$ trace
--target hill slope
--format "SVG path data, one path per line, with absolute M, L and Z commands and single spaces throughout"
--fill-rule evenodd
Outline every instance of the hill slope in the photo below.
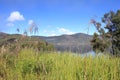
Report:
M 80 33 L 76 33 L 78 34 L 68 35 L 55 36 L 49 37 L 45 37 L 41 36 L 40 38 L 48 42 L 53 44 L 58 51 L 71 51 L 77 53 L 83 53 L 91 51 L 90 41 L 92 38 L 92 36 L 86 34 Z
M 21 49 L 26 48 L 34 49 L 36 51 L 53 51 L 54 49 L 53 45 L 48 43 L 45 41 L 41 39 L 36 37 L 32 37 L 26 36 L 26 37 L 19 34 L 12 34 L 0 33 L 0 52 L 6 51 L 14 53 L 18 53 Z
M 45 48 L 45 47 L 48 43 L 53 44 L 56 50 L 59 51 L 68 51 L 76 53 L 85 53 L 91 51 L 90 41 L 92 38 L 92 36 L 90 35 L 85 34 L 81 33 L 74 34 L 72 35 L 68 35 L 54 36 L 50 37 L 38 36 L 33 36 L 30 38 L 31 37 L 23 38 L 22 38 L 20 34 L 8 34 L 0 32 L 0 46 L 4 44 L 13 43 L 15 43 L 13 42 L 17 39 L 21 45 L 22 46 L 24 47 L 27 43 L 28 44 L 32 46 L 34 45 L 32 44 L 36 44 L 36 41 L 41 42 L 39 46 L 39 47 L 41 46 Z

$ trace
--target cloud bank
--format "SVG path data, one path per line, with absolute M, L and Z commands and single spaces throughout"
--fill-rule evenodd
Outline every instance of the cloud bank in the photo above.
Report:
M 75 33 L 67 29 L 63 28 L 58 28 L 58 32 L 64 34 L 72 34 Z
M 69 35 L 76 33 L 68 29 L 61 27 L 57 27 L 56 29 L 52 29 L 54 28 L 50 29 L 51 28 L 47 29 L 43 30 L 43 33 L 47 35 L 48 36 L 56 36 L 64 34 Z

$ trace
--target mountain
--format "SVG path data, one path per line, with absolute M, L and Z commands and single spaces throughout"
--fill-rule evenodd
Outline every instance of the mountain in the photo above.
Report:
M 76 33 L 78 34 L 68 35 L 55 36 L 49 37 L 45 37 L 41 36 L 40 38 L 48 42 L 49 43 L 53 44 L 56 50 L 59 51 L 70 51 L 76 53 L 84 53 L 88 52 L 92 50 L 90 45 L 90 41 L 92 38 L 92 36 L 90 35 L 85 34 L 81 33 Z
M 13 44 L 17 39 L 18 41 L 21 45 L 22 46 L 24 47 L 26 45 L 31 45 L 33 46 L 34 45 L 35 47 L 36 41 L 41 42 L 39 46 L 41 48 L 43 48 L 43 46 L 45 50 L 46 47 L 44 47 L 48 45 L 46 44 L 53 44 L 53 45 L 57 51 L 63 52 L 64 51 L 68 51 L 76 53 L 85 53 L 91 51 L 92 49 L 90 45 L 90 41 L 92 38 L 92 36 L 90 35 L 85 34 L 81 33 L 80 33 L 69 35 L 53 36 L 49 37 L 41 36 L 33 36 L 29 37 L 29 36 L 26 38 L 22 38 L 22 35 L 18 34 L 9 34 L 0 32 L 0 46 L 6 44 L 11 43 Z

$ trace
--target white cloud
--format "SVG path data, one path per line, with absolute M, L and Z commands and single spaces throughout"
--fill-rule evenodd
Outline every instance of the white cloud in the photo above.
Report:
M 7 23 L 6 25 L 9 27 L 13 27 L 15 25 L 12 23 Z
M 67 29 L 62 27 L 62 28 L 57 27 L 56 29 L 53 28 L 52 30 L 48 28 L 48 29 L 43 30 L 43 34 L 47 35 L 48 36 L 56 36 L 64 34 L 70 35 L 75 33 Z
M 21 12 L 15 11 L 10 14 L 10 15 L 7 19 L 7 21 L 14 22 L 14 21 L 18 21 L 25 20 L 25 19 L 22 14 L 19 13 Z
M 29 20 L 28 23 L 29 26 L 32 27 L 37 27 L 37 26 L 34 20 Z
M 57 34 L 53 33 L 52 33 L 47 36 L 57 36 Z
M 63 28 L 57 28 L 59 33 L 64 34 L 73 34 L 75 33 L 67 29 Z
M 47 35 L 48 36 L 56 36 L 57 35 L 56 31 L 52 30 L 53 31 L 49 30 L 43 30 L 43 33 Z
M 34 21 L 33 20 L 29 20 L 28 23 L 29 25 L 33 25 L 34 23 Z

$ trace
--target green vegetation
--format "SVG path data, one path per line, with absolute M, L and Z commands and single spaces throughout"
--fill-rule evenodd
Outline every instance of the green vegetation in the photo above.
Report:
M 42 40 L 38 37 L 33 37 L 27 36 L 27 32 L 25 31 L 23 35 L 17 34 L 10 35 L 1 33 L 0 34 L 0 80 L 120 80 L 120 57 L 117 56 L 120 56 L 120 11 L 119 9 L 116 13 L 112 12 L 105 14 L 103 18 L 103 22 L 106 23 L 105 29 L 101 28 L 101 24 L 93 20 L 90 21 L 95 25 L 97 29 L 99 34 L 95 33 L 92 40 L 91 39 L 91 44 L 93 49 L 96 53 L 108 51 L 109 52 L 113 54 L 115 56 L 113 56 L 106 54 L 98 56 L 99 55 L 95 54 L 95 56 L 84 56 L 84 57 L 77 54 L 73 55 L 72 53 L 65 52 L 61 53 L 55 52 L 54 49 L 53 45 L 48 43 L 47 42 Z M 64 36 L 65 41 L 71 43 L 67 40 L 72 39 L 73 43 L 77 41 L 78 40 L 74 40 L 74 38 L 81 38 L 78 34 L 74 36 Z M 30 32 L 32 33 L 34 29 L 35 34 L 38 30 L 38 29 L 36 25 L 32 25 L 34 26 L 30 26 Z M 62 44 L 67 43 L 62 41 Z M 62 40 L 64 39 L 62 38 L 58 38 Z M 75 48 L 75 49 L 79 47 L 80 46 L 76 47 Z M 19 32 L 19 29 L 16 30 Z M 81 37 L 85 39 L 87 38 Z M 107 29 L 107 31 L 104 30 Z
M 0 38 L 0 52 L 3 53 L 7 53 L 5 52 L 9 53 L 7 52 L 15 54 L 16 52 L 16 54 L 22 49 L 27 48 L 32 49 L 36 52 L 43 51 L 53 51 L 54 49 L 53 45 L 48 43 L 47 42 L 42 40 L 39 38 L 35 37 L 23 36 L 19 34 L 7 35 L 8 34 L 4 35 L 3 37 L 3 34 Z
M 97 52 L 95 51 L 101 52 L 106 51 L 106 50 L 110 52 L 111 54 L 115 56 L 120 57 L 120 11 L 119 9 L 116 13 L 112 11 L 111 11 L 108 13 L 104 14 L 103 19 L 102 17 L 102 22 L 106 24 L 104 28 L 102 28 L 100 23 L 99 23 L 94 20 L 91 21 L 95 26 L 97 29 L 100 36 L 99 37 L 97 33 L 96 33 L 92 36 L 94 36 L 92 40 L 91 39 L 91 44 L 93 48 L 94 51 Z M 107 31 L 104 30 L 106 29 Z
M 91 57 L 93 56 L 86 57 L 82 57 L 79 55 L 74 55 L 70 53 L 59 54 L 55 52 L 48 52 L 46 51 L 37 53 L 33 51 L 35 50 L 29 49 L 22 49 L 18 54 L 2 53 L 0 55 L 0 80 L 120 80 L 120 58 L 105 56 L 101 56 Z

